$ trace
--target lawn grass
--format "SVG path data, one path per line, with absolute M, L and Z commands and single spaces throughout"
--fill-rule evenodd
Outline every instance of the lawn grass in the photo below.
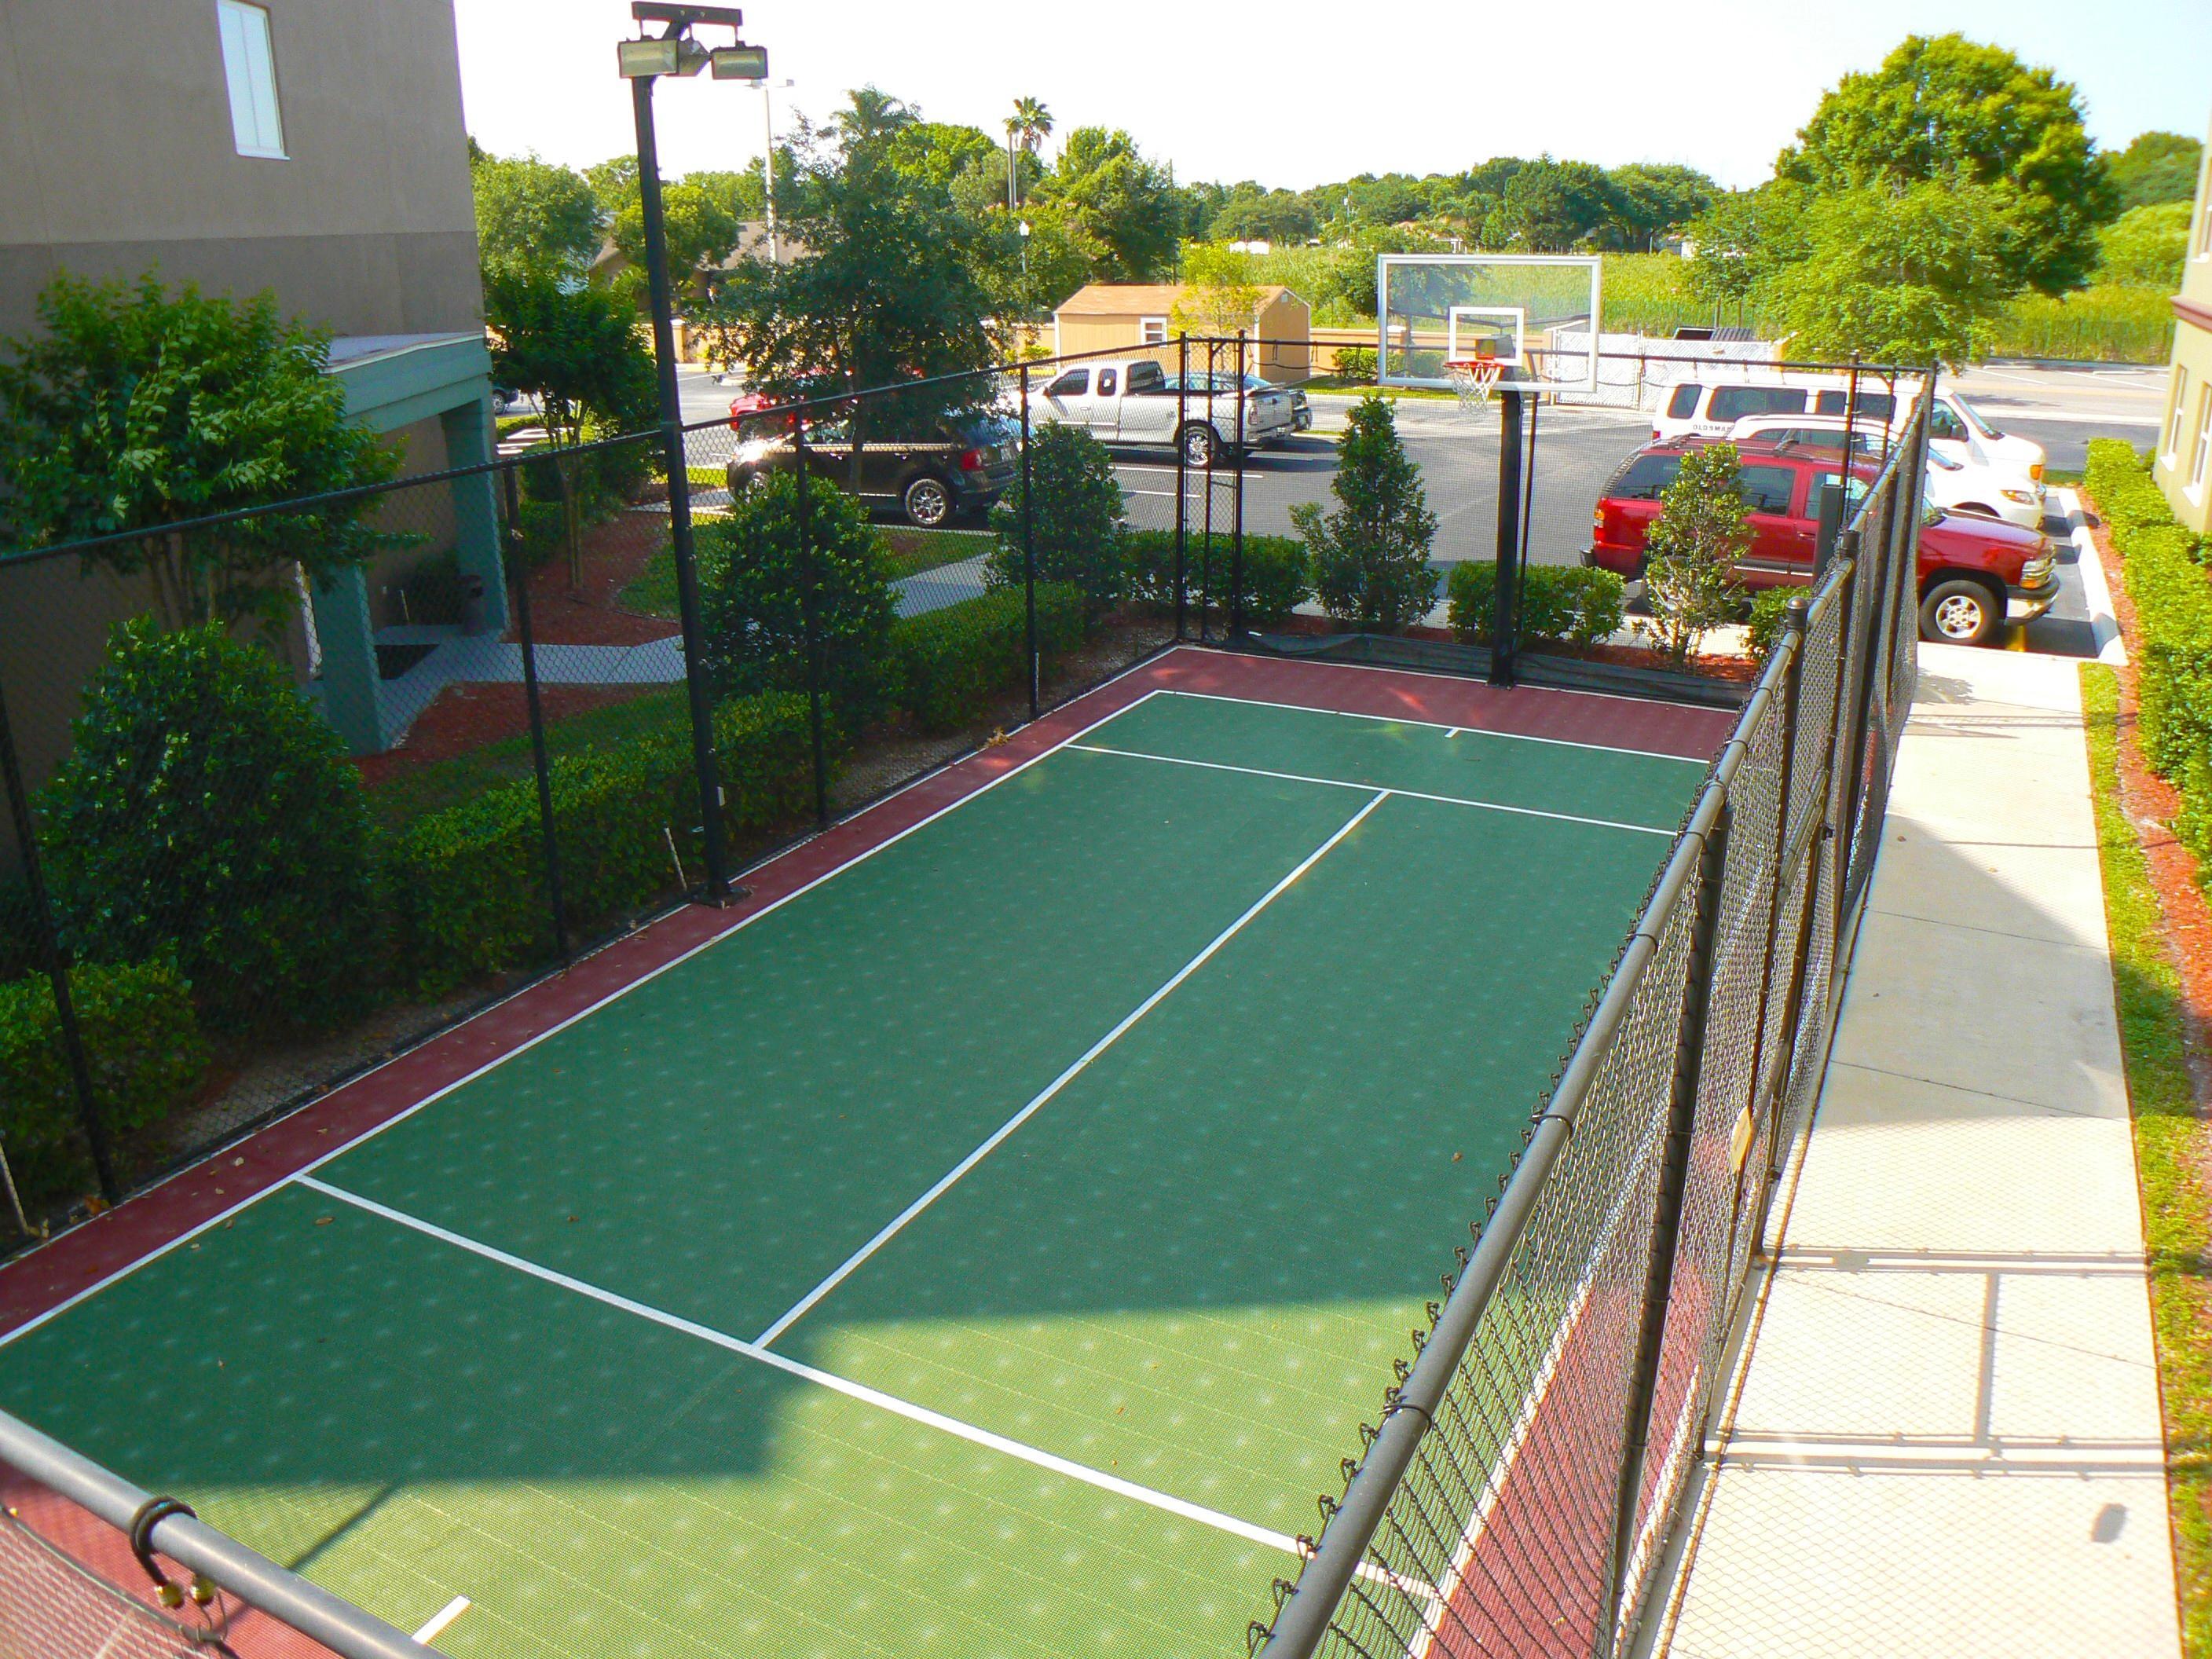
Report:
M 402 770 L 368 792 L 371 809 L 385 827 L 396 831 L 422 817 L 473 799 L 492 787 L 532 777 L 534 766 L 527 732 L 495 741 L 465 754 Z M 550 759 L 617 745 L 635 738 L 661 732 L 689 721 L 684 690 L 681 685 L 649 690 L 622 702 L 548 720 L 545 730 Z
M 2046 485 L 2055 487 L 2077 487 L 2082 483 L 2085 475 L 2081 470 L 2046 467 L 2043 480 Z
M 2118 1014 L 2135 1134 L 2166 1428 L 2169 1498 L 2185 1653 L 2189 1659 L 2212 1659 L 2212 1289 L 2208 1289 L 2206 1253 L 2212 1238 L 2212 1203 L 2199 1163 L 2203 1139 L 2188 1060 L 2188 1024 L 2180 975 L 2166 949 L 2165 921 L 2137 836 L 2120 802 L 2118 769 L 2118 677 L 2109 666 L 2083 665 L 2082 689 Z

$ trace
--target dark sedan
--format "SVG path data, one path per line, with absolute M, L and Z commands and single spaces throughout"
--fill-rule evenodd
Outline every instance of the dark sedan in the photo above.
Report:
M 848 417 L 809 424 L 805 438 L 808 477 L 825 480 L 875 506 L 894 507 L 908 523 L 921 528 L 939 528 L 957 515 L 982 514 L 1011 485 L 1018 473 L 1018 451 L 1014 435 L 1001 421 L 986 415 L 962 414 L 927 420 L 902 432 L 863 431 L 856 476 L 852 423 Z M 796 446 L 790 433 L 772 430 L 769 422 L 743 422 L 739 447 L 726 466 L 727 483 L 735 495 L 769 472 L 790 467 Z

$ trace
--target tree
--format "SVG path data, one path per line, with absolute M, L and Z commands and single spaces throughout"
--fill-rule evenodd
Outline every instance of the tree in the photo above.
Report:
M 1484 225 L 1485 240 L 1493 246 L 1538 252 L 1564 252 L 1583 244 L 1613 217 L 1617 210 L 1614 195 L 1606 173 L 1592 163 L 1556 161 L 1546 157 L 1522 165 L 1510 178 Z
M 1066 208 L 1096 252 L 1091 275 L 1094 281 L 1145 282 L 1164 279 L 1171 269 L 1176 247 L 1176 198 L 1164 170 L 1140 155 L 1127 132 L 1087 126 L 1071 132 L 1051 174 L 1039 182 L 1038 195 Z
M 626 298 L 607 289 L 565 284 L 538 270 L 508 269 L 489 272 L 485 280 L 486 319 L 494 337 L 493 370 L 500 382 L 537 395 L 552 446 L 572 586 L 581 581 L 581 507 L 576 458 L 562 453 L 583 442 L 594 424 L 613 433 L 635 429 L 651 419 L 658 396 L 653 360 L 639 337 L 637 312 Z
M 1308 547 L 1318 599 L 1329 617 L 1369 631 L 1395 632 L 1421 619 L 1434 603 L 1436 577 L 1427 561 L 1438 520 L 1427 511 L 1419 467 L 1406 455 L 1389 401 L 1371 395 L 1362 399 L 1348 416 L 1331 488 L 1339 505 L 1325 514 L 1318 502 L 1298 503 L 1291 508 L 1291 520 Z
M 1689 450 L 1662 499 L 1661 510 L 1647 534 L 1644 581 L 1650 618 L 1641 624 L 1674 666 L 1683 667 L 1705 634 L 1734 617 L 1744 597 L 1733 572 L 1753 541 L 1739 477 L 1739 454 L 1733 445 L 1725 442 Z
M 1680 230 L 1687 222 L 1707 210 L 1720 193 L 1717 185 L 1706 174 L 1687 167 L 1637 163 L 1613 168 L 1607 176 L 1612 198 L 1615 240 L 1620 247 L 1654 252 L 1662 240 Z
M 582 175 L 598 203 L 604 222 L 610 222 L 637 201 L 638 166 L 634 155 L 617 155 L 583 169 Z
M 972 270 L 986 295 L 990 315 L 1001 320 L 1044 317 L 1087 282 L 1097 252 L 1071 215 L 1055 204 L 1031 200 L 1016 215 L 995 205 L 974 216 L 978 226 Z M 1030 228 L 1026 238 L 1020 233 L 1023 223 Z M 961 205 L 956 180 L 955 204 Z
M 554 272 L 581 274 L 599 253 L 607 217 L 587 181 L 574 170 L 542 161 L 534 155 L 515 158 L 478 154 L 471 167 L 481 261 L 486 268 L 518 264 Z
M 1224 199 L 1210 224 L 1211 237 L 1218 240 L 1267 240 L 1272 242 L 1302 242 L 1315 234 L 1318 223 L 1310 204 L 1299 195 L 1284 189 L 1261 192 L 1256 185 L 1239 185 Z
M 831 127 L 844 147 L 848 149 L 873 139 L 893 134 L 920 121 L 920 112 L 913 106 L 870 84 L 849 92 L 848 105 L 832 116 Z
M 682 182 L 662 186 L 664 233 L 672 285 L 678 302 L 704 301 L 711 295 L 715 273 L 734 249 L 739 232 L 738 221 L 714 191 L 694 183 Z M 617 216 L 612 227 L 612 241 L 634 269 L 642 271 L 645 266 L 643 202 L 635 199 Z
M 0 362 L 0 546 L 35 547 L 128 531 L 149 533 L 88 552 L 84 564 L 152 580 L 160 612 L 170 624 L 254 616 L 273 623 L 294 602 L 293 562 L 319 582 L 398 541 L 376 528 L 377 502 L 368 497 L 191 531 L 167 528 L 186 520 L 390 481 L 399 471 L 399 453 L 347 417 L 343 387 L 328 374 L 328 332 L 282 319 L 268 293 L 240 303 L 185 286 L 172 295 L 151 271 L 134 283 L 94 283 L 64 272 L 46 286 L 36 304 L 41 334 L 0 343 L 12 361 Z
M 2109 175 L 2115 189 L 2118 208 L 2124 212 L 2145 205 L 2191 202 L 2202 165 L 2202 144 L 2195 138 L 2171 132 L 2148 131 L 2137 135 L 2123 150 L 2106 158 Z
M 2100 261 L 2096 274 L 2100 282 L 2158 286 L 2171 291 L 2180 285 L 2185 264 L 2193 207 L 2189 200 L 2160 202 L 2132 209 L 2099 232 Z
M 2077 90 L 2047 68 L 2028 68 L 2009 52 L 1952 34 L 1909 37 L 1874 72 L 1848 75 L 1824 97 L 1811 120 L 1777 161 L 1777 174 L 1828 194 L 1878 185 L 1898 191 L 1922 183 L 1977 185 L 1991 191 L 2007 234 L 2002 268 L 2008 284 L 2055 295 L 2081 284 L 2096 260 L 2095 228 L 2117 211 L 2117 194 L 2087 134 Z
M 1720 195 L 1686 227 L 1686 240 L 1693 246 L 1695 257 L 1686 262 L 1686 279 L 1692 294 L 1712 305 L 1743 307 L 1778 269 L 1804 255 L 1803 227 L 1808 191 L 1787 181 L 1771 181 L 1758 189 Z
M 268 650 L 229 638 L 220 623 L 163 632 L 148 617 L 118 625 L 101 666 L 87 685 L 70 753 L 40 797 L 40 838 L 57 908 L 70 945 L 87 959 L 114 963 L 172 959 L 189 979 L 196 1001 L 214 1022 L 235 1028 L 325 1022 L 358 1004 L 373 961 L 372 826 L 361 783 L 337 738 Z
M 1856 352 L 1878 362 L 1919 364 L 1972 361 L 1986 352 L 2010 290 L 2004 270 L 2008 234 L 1999 193 L 1971 185 L 1929 182 L 1897 192 L 1872 186 L 1818 198 L 1808 204 L 1803 223 L 1805 256 L 1775 270 L 1761 285 L 1759 299 L 1790 327 L 1792 356 L 1832 359 Z
M 894 658 L 890 641 L 897 609 L 887 574 L 887 552 L 864 507 L 834 487 L 810 479 L 805 538 L 799 537 L 795 473 L 778 470 L 738 499 L 727 517 L 702 522 L 696 534 L 706 672 L 719 696 L 807 688 L 809 637 L 817 642 L 822 688 L 843 723 L 857 729 L 880 714 L 891 690 L 885 675 Z
M 1119 604 L 1127 586 L 1127 518 L 1120 482 L 1104 446 L 1080 428 L 1054 422 L 1036 429 L 1030 443 L 1031 528 L 1038 581 L 1066 581 L 1082 588 L 1088 612 L 1096 617 Z M 1026 575 L 1022 534 L 1023 488 L 1019 479 L 992 509 L 989 524 L 1000 540 L 987 558 L 986 580 L 992 588 L 1020 584 Z
M 1183 260 L 1184 291 L 1171 307 L 1169 322 L 1175 333 L 1208 337 L 1228 337 L 1242 331 L 1253 331 L 1262 299 L 1261 290 L 1249 280 L 1249 257 L 1206 245 L 1194 245 L 1186 249 Z
M 1042 100 L 1031 96 L 1017 97 L 1006 124 L 1011 149 L 1033 161 L 1037 155 L 1043 141 L 1054 131 L 1054 118 Z M 1012 205 L 1018 207 L 1023 198 L 1018 167 L 1014 167 L 1010 155 L 1010 178 L 1012 183 Z
M 755 386 L 775 398 L 792 398 L 981 371 L 993 360 L 984 323 L 991 301 L 978 277 L 980 228 L 954 210 L 944 191 L 921 186 L 891 164 L 887 144 L 864 142 L 831 151 L 810 142 L 802 169 L 805 185 L 789 225 L 805 252 L 778 266 L 745 260 L 730 275 L 709 314 L 724 359 L 748 364 Z M 981 394 L 980 380 L 964 388 L 923 387 L 897 399 L 896 418 L 911 422 Z M 852 411 L 855 477 L 866 434 L 887 409 L 881 400 L 861 400 Z

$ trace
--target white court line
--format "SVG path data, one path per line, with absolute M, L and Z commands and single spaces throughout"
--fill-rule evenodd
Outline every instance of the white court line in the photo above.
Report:
M 532 1278 L 769 1366 L 793 1376 L 1071 1479 L 1241 1538 L 1301 1557 L 1304 1553 L 1296 1539 L 1085 1466 L 872 1388 L 823 1371 L 757 1345 L 546 1267 L 338 1187 L 302 1175 L 296 1182 L 335 1200 Z
M 1472 726 L 1455 726 L 1447 728 L 1447 736 L 1461 732 L 1495 738 L 1604 752 L 1709 769 L 1711 761 L 1661 752 Z M 1305 713 L 1435 729 L 1442 726 L 1442 723 L 1403 716 L 1314 708 L 1310 706 L 1165 688 L 1158 696 L 1239 703 Z M 1352 665 L 1321 665 L 1331 666 L 1356 666 Z
M 753 911 L 686 951 L 620 986 L 605 996 L 429 1094 L 391 1117 L 333 1147 L 283 1178 L 211 1216 L 142 1256 L 109 1273 L 0 1337 L 0 1349 L 21 1338 L 132 1273 L 230 1219 L 255 1203 L 408 1119 L 434 1103 L 605 1007 L 639 988 L 720 943 L 816 888 L 936 821 L 1071 744 L 1078 738 L 1161 693 L 1158 688 L 1121 708 L 1100 716 L 1057 743 L 893 835 L 874 843 L 781 897 Z M 1115 681 L 1153 664 L 1152 659 L 1115 675 Z M 906 787 L 909 789 L 939 774 L 933 772 Z M 884 799 L 886 802 L 906 791 L 902 789 Z M 1109 679 L 1097 690 L 1115 683 Z M 362 1080 L 356 1078 L 344 1087 Z
M 1456 726 L 1453 726 L 1446 730 L 1446 736 L 1447 739 L 1455 737 L 1462 728 Z
M 1463 678 L 1467 677 L 1416 668 L 1376 664 L 1342 662 L 1315 657 L 1297 659 L 1304 666 L 1358 672 L 1406 675 L 1431 678 Z M 1570 696 L 1589 697 L 1650 707 L 1658 700 L 1626 694 L 1607 693 L 1577 688 L 1520 685 L 1513 690 L 1540 692 L 1546 696 Z M 1660 705 L 1697 712 L 1732 715 L 1735 711 L 1692 704 L 1660 702 Z M 1655 756 L 1658 758 L 1687 758 L 1680 757 Z M 1541 741 L 1565 741 L 1553 739 L 1534 739 Z M 1177 695 L 1205 695 L 1188 692 Z
M 832 1273 L 755 1339 L 763 1348 L 774 1341 L 1052 1099 L 1148 1013 L 1202 966 L 1364 820 L 1393 791 L 1376 787 L 1373 798 L 1170 978 L 1147 997 L 1001 1126 Z
M 412 1634 L 412 1640 L 425 1644 L 430 1644 L 473 1604 L 467 1596 L 457 1595 L 441 1609 Z
M 1333 787 L 1362 790 L 1384 788 L 1378 785 L 1265 769 L 1071 741 L 1066 746 L 1072 750 Z M 1389 787 L 1385 793 L 1480 810 L 1673 838 L 1678 831 L 1595 817 Z

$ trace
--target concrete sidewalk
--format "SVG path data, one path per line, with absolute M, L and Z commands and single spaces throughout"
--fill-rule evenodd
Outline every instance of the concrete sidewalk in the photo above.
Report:
M 1736 1407 L 1692 1540 L 1676 1620 L 1659 1647 L 1679 1659 L 1807 1655 L 1826 1659 L 2173 1659 L 2179 1648 L 2160 1408 L 2128 1106 L 2120 1060 L 2075 662 L 2055 658 L 1923 646 L 1919 698 L 1902 745 L 1889 816 L 1817 1117 Z

